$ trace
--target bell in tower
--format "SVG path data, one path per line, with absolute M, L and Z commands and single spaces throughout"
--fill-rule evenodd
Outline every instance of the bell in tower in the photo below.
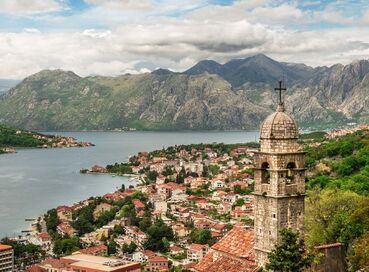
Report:
M 255 154 L 255 188 L 254 192 L 255 198 L 255 239 L 254 247 L 256 254 L 256 260 L 259 265 L 263 267 L 267 261 L 267 255 L 275 246 L 279 238 L 280 229 L 289 228 L 303 236 L 304 216 L 305 178 L 304 153 L 300 148 L 298 141 L 299 135 L 298 128 L 295 122 L 285 111 L 281 91 L 283 90 L 281 81 L 279 87 L 275 89 L 279 91 L 279 103 L 275 112 L 268 116 L 262 124 L 260 130 L 260 151 Z

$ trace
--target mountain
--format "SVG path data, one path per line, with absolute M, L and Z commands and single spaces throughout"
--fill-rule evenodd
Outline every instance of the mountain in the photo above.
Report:
M 82 78 L 73 73 L 59 70 L 45 70 L 29 77 L 24 80 L 14 88 L 0 97 L 0 122 L 37 130 L 82 130 L 109 129 L 127 127 L 133 127 L 139 129 L 249 129 L 257 126 L 261 119 L 265 117 L 268 111 L 248 101 L 243 93 L 234 92 L 230 84 L 219 76 L 206 74 L 194 76 L 173 73 L 155 74 L 126 75 L 117 77 L 92 77 Z
M 278 80 L 285 78 L 289 90 L 284 94 L 286 108 L 302 126 L 324 126 L 342 124 L 353 121 L 365 122 L 369 120 L 369 64 L 367 60 L 356 61 L 347 65 L 336 64 L 330 67 L 320 67 L 314 68 L 301 64 L 279 62 L 260 54 L 249 58 L 233 60 L 223 64 L 208 60 L 202 61 L 183 73 L 177 73 L 164 69 L 158 69 L 151 73 L 113 77 L 92 76 L 83 78 L 70 71 L 54 70 L 45 70 L 26 78 L 16 86 L 0 96 L 0 123 L 36 130 L 102 130 L 120 128 L 128 128 L 159 130 L 184 129 L 218 129 L 222 130 L 243 129 L 256 129 L 264 118 L 276 108 L 277 96 L 274 90 Z
M 314 69 L 302 64 L 294 64 L 278 62 L 270 58 L 263 54 L 259 54 L 254 56 L 243 59 L 238 59 L 232 60 L 222 65 L 214 61 L 207 60 L 201 61 L 191 68 L 184 72 L 186 74 L 201 74 L 206 72 L 212 74 L 217 74 L 231 83 L 233 87 L 239 87 L 246 83 L 263 83 L 272 85 L 283 78 L 286 83 L 291 84 L 310 78 Z

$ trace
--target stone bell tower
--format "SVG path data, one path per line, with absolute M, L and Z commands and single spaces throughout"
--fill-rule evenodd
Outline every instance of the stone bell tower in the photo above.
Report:
M 299 132 L 296 123 L 290 116 L 285 113 L 284 105 L 281 94 L 282 89 L 282 82 L 279 87 L 275 89 L 279 91 L 279 103 L 276 111 L 267 117 L 263 123 L 260 130 L 260 151 L 255 154 L 255 187 L 254 191 L 255 199 L 255 223 L 254 228 L 255 234 L 254 249 L 256 253 L 256 260 L 259 265 L 263 267 L 268 260 L 267 255 L 274 247 L 278 240 L 280 231 L 284 228 L 290 228 L 297 232 L 302 236 L 304 231 L 305 170 L 304 161 L 304 152 L 302 152 L 298 143 Z

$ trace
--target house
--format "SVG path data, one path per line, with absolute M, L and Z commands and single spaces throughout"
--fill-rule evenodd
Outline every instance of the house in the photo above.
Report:
M 141 201 L 142 200 L 137 199 L 133 199 L 132 202 L 135 207 L 136 212 L 138 212 L 144 210 L 145 206 Z
M 218 179 L 214 179 L 216 180 L 211 180 L 211 188 L 214 190 L 218 189 L 223 188 L 225 187 L 225 183 L 224 180 Z
M 190 231 L 181 223 L 175 223 L 172 227 L 173 232 L 177 237 L 182 238 L 183 238 L 189 235 L 190 233 Z
M 147 235 L 138 228 L 139 227 L 133 226 L 126 226 L 125 228 L 126 232 L 126 236 L 127 236 L 133 240 L 137 245 L 142 245 L 146 240 L 147 239 Z
M 212 196 L 212 200 L 217 201 L 221 201 L 221 200 L 227 193 L 223 191 L 219 190 L 214 192 L 213 192 Z
M 185 187 L 174 182 L 168 182 L 170 183 L 163 184 L 158 186 L 158 193 L 166 195 L 167 198 L 177 194 L 181 194 L 185 193 L 186 189 Z
M 37 235 L 39 239 L 42 243 L 46 243 L 51 242 L 51 238 L 49 234 L 46 232 L 40 232 L 42 233 L 38 233 Z
M 231 226 L 227 224 L 223 223 L 218 223 L 214 225 L 213 224 L 212 229 L 213 231 L 218 232 L 223 236 L 231 229 Z
M 187 251 L 187 259 L 191 262 L 197 262 L 201 260 L 206 254 L 208 252 L 209 246 L 206 244 L 195 244 L 195 243 L 190 245 Z
M 98 165 L 95 165 L 90 168 L 90 172 L 95 173 L 107 173 L 107 172 L 106 168 Z
M 217 231 L 213 231 L 211 232 L 211 236 L 215 241 L 219 241 L 222 236 L 223 235 L 219 232 Z
M 108 249 L 106 245 L 102 244 L 100 245 L 91 247 L 83 249 L 81 249 L 73 253 L 74 254 L 85 254 L 97 256 L 106 256 L 108 252 Z
M 230 204 L 226 202 L 223 202 L 219 204 L 218 207 L 218 212 L 221 214 L 227 214 L 231 212 L 232 208 L 231 204 Z
M 178 246 L 174 245 L 170 247 L 169 250 L 171 255 L 174 255 L 181 254 L 185 253 L 185 249 L 182 248 Z
M 164 184 L 166 179 L 166 177 L 162 175 L 158 175 L 160 176 L 157 176 L 156 180 L 156 184 L 159 185 Z
M 222 201 L 225 202 L 232 204 L 234 204 L 240 197 L 241 196 L 232 192 L 230 192 L 228 193 L 222 197 Z
M 60 272 L 64 270 L 65 268 L 65 264 L 63 263 L 58 259 L 53 258 L 49 258 L 36 265 L 35 266 L 40 270 L 38 271 L 56 272 Z M 36 269 L 35 270 L 36 272 Z
M 153 163 L 161 163 L 165 161 L 166 160 L 168 160 L 164 157 L 153 157 L 152 160 Z
M 149 259 L 150 258 L 156 256 L 154 252 L 150 250 L 146 250 L 142 251 L 137 251 L 132 254 L 132 259 L 137 262 L 144 263 L 148 261 Z
M 93 212 L 93 216 L 96 221 L 104 212 L 106 212 L 110 211 L 113 207 L 111 204 L 102 202 L 103 203 L 101 203 L 95 207 L 94 211 Z
M 166 257 L 160 256 L 154 256 L 149 258 L 145 267 L 145 270 L 148 271 L 167 271 L 168 269 L 168 260 Z
M 166 201 L 158 201 L 154 202 L 154 212 L 158 212 L 162 214 L 165 214 L 166 213 L 168 209 L 168 205 Z
M 72 208 L 71 208 L 67 206 L 58 206 L 56 209 L 58 218 L 61 220 L 65 220 L 70 221 L 72 220 L 72 216 L 73 212 Z
M 69 222 L 70 221 L 62 221 L 57 227 L 57 231 L 60 235 L 65 236 L 70 236 L 70 237 L 75 235 L 76 234 L 76 230 L 73 228 Z
M 117 201 L 122 200 L 125 196 L 122 192 L 118 191 L 117 191 L 113 193 L 108 193 L 104 195 L 103 196 L 104 199 L 109 200 Z
M 66 268 L 62 270 L 68 271 L 101 272 L 140 272 L 140 263 L 134 262 L 126 261 L 122 259 L 118 259 L 107 257 L 96 256 L 84 254 L 75 254 L 67 256 L 59 258 L 64 267 Z
M 241 208 L 243 207 L 237 206 L 236 206 L 232 213 L 232 217 L 234 218 L 238 218 L 245 217 L 246 215 L 245 211 Z

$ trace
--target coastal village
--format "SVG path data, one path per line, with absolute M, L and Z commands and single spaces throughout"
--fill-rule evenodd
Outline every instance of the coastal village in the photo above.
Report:
M 0 132 L 2 137 L 0 137 L 0 153 L 16 153 L 16 148 L 20 147 L 23 148 L 64 148 L 87 147 L 94 146 L 92 142 L 78 141 L 73 137 L 54 135 L 45 134 L 30 132 L 32 131 L 19 130 L 0 126 Z
M 21 261 L 15 264 L 19 271 L 39 272 L 46 271 L 190 271 L 206 272 L 227 271 L 258 271 L 259 267 L 254 249 L 255 239 L 255 183 L 256 155 L 259 151 L 259 143 L 237 144 L 218 144 L 214 143 L 173 146 L 150 152 L 141 152 L 129 158 L 128 162 L 104 166 L 95 165 L 88 169 L 82 169 L 81 173 L 95 173 L 130 177 L 134 182 L 128 188 L 124 185 L 115 191 L 99 197 L 92 197 L 70 206 L 62 205 L 50 210 L 32 223 L 32 232 L 12 239 L 20 243 L 38 245 L 44 253 L 31 265 L 24 267 Z M 340 252 L 341 244 L 337 243 L 316 247 L 321 252 Z M 327 133 L 325 137 L 330 138 L 353 133 L 358 130 L 354 128 Z
M 87 172 L 98 173 L 107 173 L 133 176 L 137 181 L 137 186 L 121 189 L 98 198 L 91 198 L 71 206 L 59 206 L 54 210 L 58 223 L 55 227 L 57 237 L 79 237 L 79 241 L 83 248 L 70 253 L 83 255 L 114 256 L 113 263 L 117 257 L 126 265 L 131 264 L 134 272 L 136 262 L 146 271 L 167 271 L 172 267 L 178 267 L 192 271 L 214 245 L 228 251 L 229 254 L 234 254 L 234 242 L 223 240 L 228 233 L 229 239 L 239 236 L 240 239 L 253 239 L 248 230 L 253 224 L 253 156 L 258 147 L 254 144 L 246 145 L 203 144 L 198 145 L 178 146 L 152 152 L 142 152 L 130 158 L 128 163 L 110 165 L 106 167 L 94 166 Z M 27 240 L 42 247 L 50 257 L 56 255 L 55 244 L 50 233 L 50 213 L 33 223 L 33 230 Z M 105 223 L 86 231 L 78 223 L 78 213 L 84 209 L 90 209 L 94 222 L 105 221 Z M 42 271 L 42 268 L 50 267 L 61 270 L 66 257 L 48 259 L 28 269 L 30 271 Z M 168 230 L 159 237 L 154 237 L 159 233 L 150 233 L 152 226 Z M 251 243 L 243 243 L 240 252 L 248 251 Z

